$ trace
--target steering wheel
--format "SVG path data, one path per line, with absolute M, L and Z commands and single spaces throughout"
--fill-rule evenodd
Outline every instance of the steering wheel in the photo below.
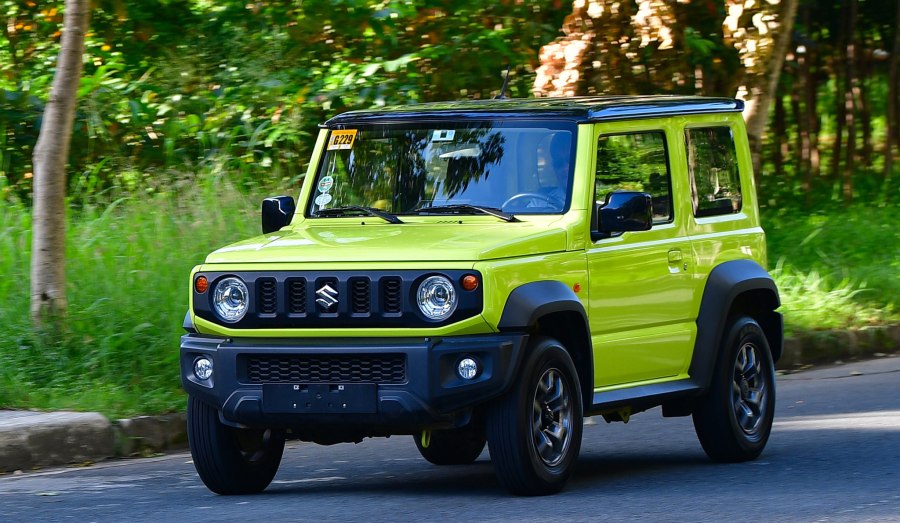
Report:
M 557 201 L 551 197 L 543 194 L 531 192 L 525 192 L 516 194 L 509 198 L 501 205 L 501 209 L 505 209 L 513 203 L 528 199 L 534 200 L 538 200 L 547 204 L 547 206 L 555 207 L 559 205 Z

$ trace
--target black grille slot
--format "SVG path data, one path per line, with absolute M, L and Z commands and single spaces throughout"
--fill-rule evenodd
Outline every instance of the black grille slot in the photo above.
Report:
M 366 278 L 350 278 L 351 300 L 351 311 L 355 314 L 364 314 L 370 312 L 370 281 Z
M 288 280 L 286 285 L 287 289 L 287 300 L 288 313 L 293 314 L 301 314 L 306 313 L 307 288 L 307 284 L 306 280 L 302 278 Z
M 258 312 L 261 314 L 275 314 L 277 310 L 277 301 L 276 282 L 274 278 L 258 278 L 257 283 L 258 297 L 257 302 Z
M 358 355 L 354 354 L 328 355 L 262 356 L 247 358 L 247 380 L 251 383 L 363 383 L 396 384 L 405 382 L 406 358 L 400 354 Z
M 400 313 L 402 309 L 401 291 L 402 286 L 400 277 L 387 277 L 381 279 L 381 295 L 382 311 L 385 313 Z

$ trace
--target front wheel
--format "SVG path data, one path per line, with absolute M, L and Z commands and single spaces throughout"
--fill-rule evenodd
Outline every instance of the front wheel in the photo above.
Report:
M 195 398 L 190 396 L 187 409 L 189 444 L 194 464 L 199 476 L 210 491 L 224 495 L 260 493 L 270 484 L 279 467 L 285 444 L 284 434 L 276 430 L 237 429 L 221 423 L 217 410 Z
M 583 420 L 582 398 L 577 373 L 571 358 L 560 342 L 550 338 L 536 338 L 530 343 L 523 372 L 511 391 L 489 409 L 487 424 L 487 438 L 491 457 L 499 480 L 511 493 L 519 495 L 546 495 L 560 491 L 571 474 L 580 450 Z
M 737 317 L 730 325 L 725 334 L 710 388 L 693 413 L 695 430 L 703 448 L 710 458 L 719 462 L 741 462 L 755 459 L 761 454 L 768 440 L 773 422 L 775 403 L 775 375 L 773 361 L 767 340 L 762 329 L 756 321 L 749 317 Z

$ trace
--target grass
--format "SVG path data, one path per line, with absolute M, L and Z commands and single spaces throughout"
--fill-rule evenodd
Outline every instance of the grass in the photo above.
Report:
M 860 205 L 846 209 L 840 207 L 823 212 L 805 214 L 797 212 L 764 217 L 763 225 L 767 232 L 770 264 L 781 294 L 787 332 L 802 330 L 842 329 L 889 323 L 900 323 L 897 299 L 900 294 L 900 231 L 891 221 L 900 211 L 899 207 L 874 207 Z
M 184 402 L 177 370 L 180 327 L 187 305 L 188 274 L 193 265 L 200 263 L 208 252 L 228 242 L 255 233 L 258 227 L 257 204 L 226 186 L 206 182 L 177 195 L 172 192 L 141 198 L 134 196 L 115 199 L 111 205 L 89 204 L 78 210 L 69 211 L 66 254 L 69 309 L 65 332 L 33 334 L 29 319 L 30 211 L 18 204 L 0 203 L 0 302 L 0 406 L 57 409 L 97 410 L 115 416 L 183 410 Z
M 18 203 L 0 202 L 0 307 L 0 407 L 21 408 L 94 410 L 115 417 L 183 410 L 185 397 L 180 388 L 177 357 L 181 322 L 187 307 L 187 274 L 214 248 L 258 232 L 258 197 L 248 197 L 212 176 L 206 179 L 187 181 L 152 195 L 117 197 L 108 195 L 69 211 L 66 253 L 69 309 L 65 333 L 33 334 L 29 318 L 30 211 Z M 856 208 L 806 215 L 792 213 L 764 215 L 773 270 L 781 292 L 788 331 L 840 329 L 900 321 L 895 301 L 900 291 L 900 232 L 889 224 L 900 208 Z

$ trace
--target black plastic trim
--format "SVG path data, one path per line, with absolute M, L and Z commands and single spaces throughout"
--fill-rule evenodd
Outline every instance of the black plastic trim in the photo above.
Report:
M 580 123 L 589 122 L 677 116 L 681 115 L 741 112 L 744 107 L 743 101 L 727 98 L 655 95 L 651 96 L 609 96 L 458 101 L 398 106 L 372 110 L 352 111 L 338 115 L 325 122 L 322 127 L 336 129 L 363 124 L 383 124 L 418 123 L 429 121 L 484 119 L 565 118 Z
M 728 321 L 731 307 L 737 297 L 745 292 L 759 290 L 770 292 L 769 303 L 761 304 L 761 308 L 767 309 L 767 318 L 763 320 L 769 330 L 766 334 L 769 340 L 774 362 L 780 357 L 783 325 L 780 314 L 774 311 L 781 305 L 776 283 L 764 268 L 752 260 L 733 260 L 719 265 L 711 271 L 706 283 L 697 319 L 697 335 L 689 372 L 692 381 L 704 389 L 708 388 L 716 362 L 724 330 Z
M 190 311 L 189 309 L 185 314 L 182 327 L 189 333 L 195 333 L 197 332 L 193 324 Z
M 504 307 L 498 327 L 502 331 L 510 331 L 526 329 L 534 325 L 540 317 L 557 312 L 574 312 L 580 315 L 584 321 L 584 326 L 588 325 L 587 315 L 582 304 L 571 288 L 559 281 L 539 281 L 525 284 L 518 287 L 511 292 Z
M 631 407 L 635 412 L 657 406 L 667 401 L 695 396 L 702 391 L 701 387 L 691 379 L 687 379 L 619 389 L 604 392 L 594 393 L 591 407 L 586 413 L 592 415 L 625 406 Z
M 181 339 L 180 357 L 182 385 L 187 393 L 222 411 L 222 420 L 234 425 L 292 428 L 315 426 L 325 430 L 329 427 L 353 427 L 361 433 L 371 434 L 374 426 L 380 431 L 399 434 L 410 427 L 421 427 L 448 421 L 459 414 L 505 393 L 515 380 L 529 337 L 524 332 L 438 338 L 288 339 L 237 338 L 231 339 L 193 334 L 184 335 Z M 287 357 L 293 355 L 341 355 L 345 356 L 404 355 L 406 360 L 406 383 L 377 383 L 377 412 L 332 414 L 317 412 L 304 413 L 302 406 L 289 413 L 272 413 L 265 410 L 264 383 L 251 383 L 242 367 L 250 358 L 270 356 Z M 482 364 L 482 370 L 473 380 L 464 380 L 456 375 L 456 364 L 464 357 L 474 358 Z M 202 355 L 213 360 L 214 375 L 210 380 L 199 381 L 193 374 L 193 362 Z M 284 405 L 283 398 L 278 398 L 275 403 Z

